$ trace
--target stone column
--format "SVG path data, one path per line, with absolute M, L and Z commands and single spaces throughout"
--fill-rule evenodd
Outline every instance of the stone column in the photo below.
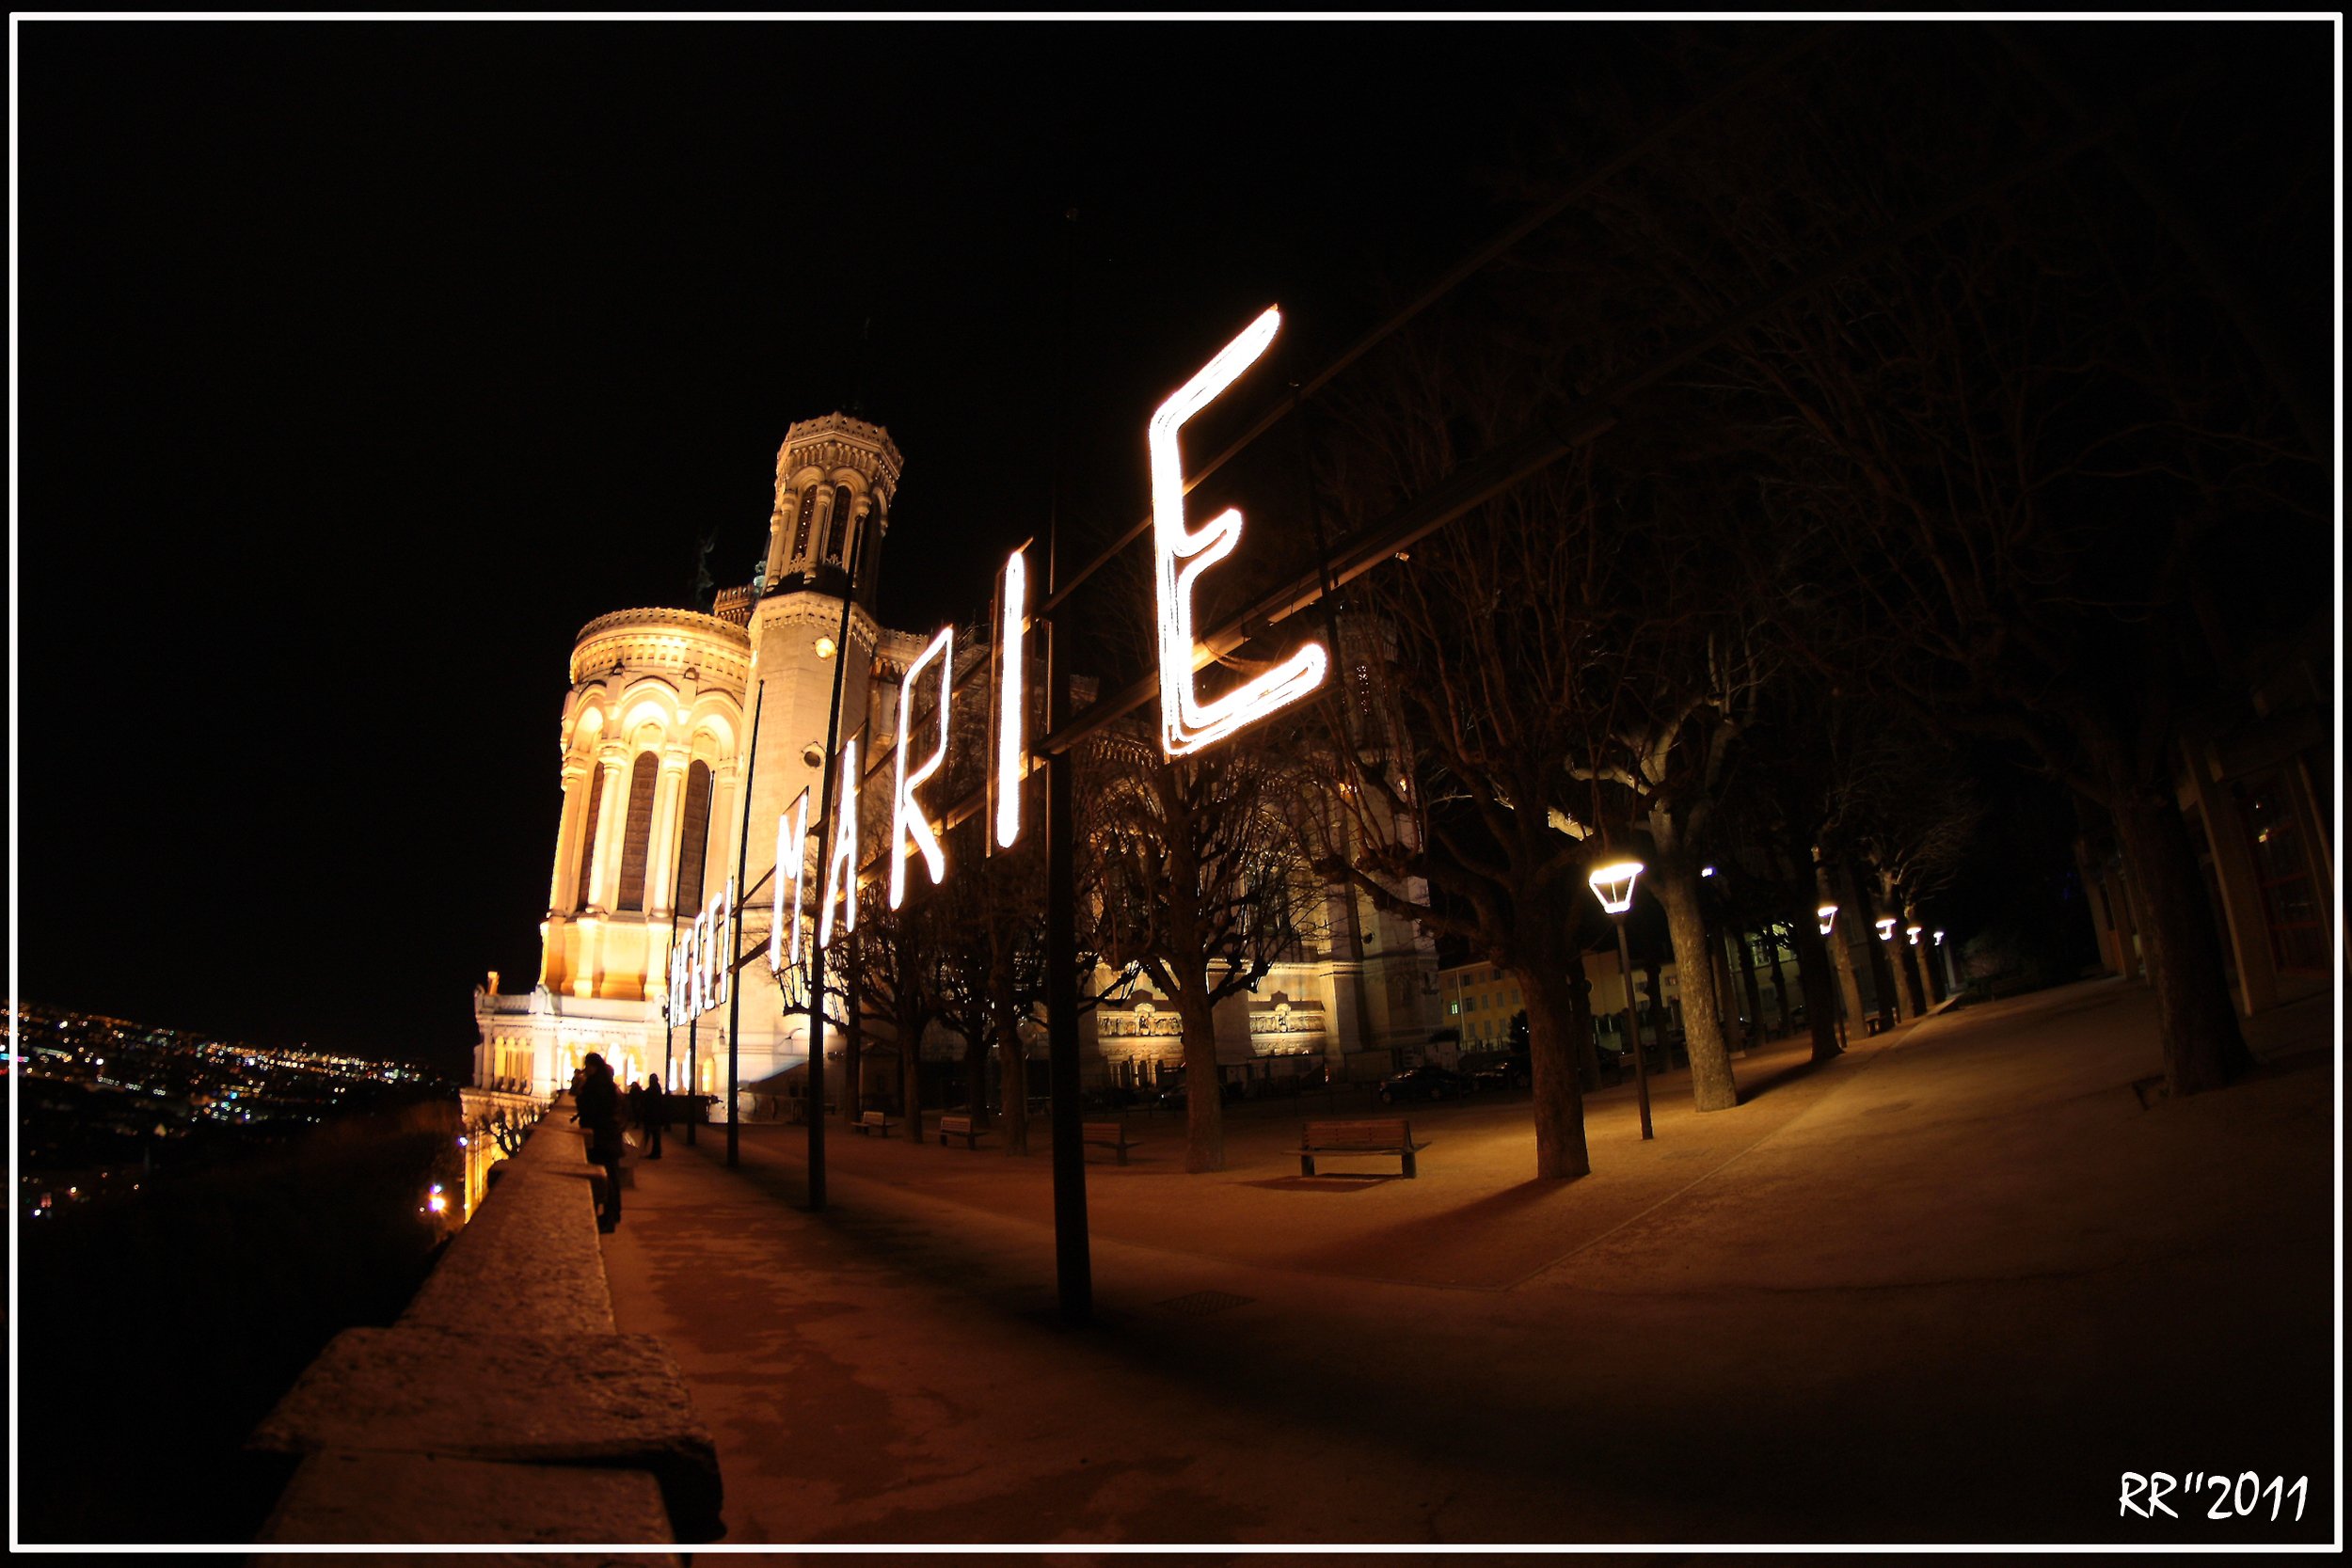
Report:
M 645 912 L 649 922 L 666 920 L 675 908 L 678 832 L 685 776 L 690 758 L 685 744 L 671 742 L 662 747 L 649 837 Z
M 608 745 L 598 756 L 603 768 L 602 800 L 599 806 L 596 842 L 581 850 L 590 857 L 589 896 L 583 908 L 600 912 L 609 911 L 614 903 L 624 838 L 626 833 L 628 763 L 625 748 Z
M 850 562 L 855 559 L 855 542 L 866 527 L 871 512 L 871 499 L 866 496 L 856 496 L 853 499 L 850 522 L 842 540 L 840 561 L 846 571 Z
M 738 793 L 739 759 L 732 758 L 712 765 L 710 829 L 707 836 L 704 898 L 707 905 L 723 890 L 727 879 L 735 874 L 737 863 L 737 844 L 742 829 Z
M 833 483 L 828 479 L 819 481 L 817 489 L 817 499 L 811 524 L 807 561 L 812 569 L 826 559 L 824 548 L 826 537 L 834 503 Z
M 587 797 L 585 783 L 593 768 L 590 759 L 574 755 L 565 759 L 561 771 L 563 800 L 559 821 L 559 832 L 548 906 L 549 912 L 567 911 L 573 907 L 573 895 L 577 887 L 577 857 L 580 827 L 585 815 Z
M 590 856 L 589 897 L 580 912 L 580 958 L 570 978 L 573 994 L 584 997 L 596 993 L 603 957 L 604 917 L 614 901 L 623 842 L 626 834 L 626 750 L 615 744 L 600 753 L 604 779 L 595 844 L 582 847 L 582 853 Z

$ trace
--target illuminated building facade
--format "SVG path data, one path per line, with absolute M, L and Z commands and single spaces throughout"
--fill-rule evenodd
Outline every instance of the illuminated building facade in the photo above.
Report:
M 588 1052 L 601 1053 L 626 1081 L 664 1073 L 674 1088 L 723 1092 L 727 1008 L 702 1017 L 691 1063 L 684 1031 L 665 1024 L 672 946 L 738 871 L 757 910 L 776 854 L 775 825 L 805 789 L 816 822 L 835 671 L 846 668 L 839 740 L 860 740 L 868 764 L 898 730 L 899 689 L 934 638 L 883 627 L 871 612 L 903 459 L 885 429 L 839 413 L 792 424 L 778 453 L 768 547 L 750 586 L 721 592 L 710 613 L 666 608 L 625 609 L 588 623 L 574 645 L 559 733 L 562 793 L 537 983 L 522 993 L 477 988 L 476 1085 L 542 1095 L 561 1090 Z M 1427 938 L 1356 895 L 1331 890 L 1327 937 L 1296 948 L 1257 989 L 1217 1008 L 1220 1062 L 1236 1077 L 1321 1066 L 1339 1077 L 1383 1073 L 1428 1039 L 1438 1022 L 1434 950 Z M 1172 1008 L 1139 990 L 1106 1005 L 1083 1024 L 1092 1082 L 1152 1083 L 1182 1061 Z M 805 1019 L 787 1012 L 768 964 L 753 961 L 739 971 L 740 1036 L 735 1042 L 739 1084 L 755 1086 L 806 1064 Z M 961 1040 L 944 1031 L 921 1043 L 926 1056 L 961 1054 Z M 861 810 L 889 812 L 890 802 L 869 794 Z M 958 650 L 958 671 L 987 649 Z M 842 639 L 852 562 L 857 584 Z

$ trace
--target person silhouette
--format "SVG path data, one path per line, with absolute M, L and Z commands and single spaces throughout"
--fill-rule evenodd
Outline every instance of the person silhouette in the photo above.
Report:
M 646 1148 L 645 1159 L 657 1160 L 662 1157 L 662 1137 L 668 1115 L 667 1094 L 658 1075 L 649 1075 L 643 1088 L 639 1114 Z
M 617 1228 L 622 1213 L 620 1177 L 623 1155 L 620 1095 L 613 1072 L 599 1053 L 591 1053 L 584 1058 L 576 1096 L 576 1119 L 583 1129 L 588 1161 L 603 1167 L 606 1177 L 598 1216 L 600 1229 L 608 1233 Z

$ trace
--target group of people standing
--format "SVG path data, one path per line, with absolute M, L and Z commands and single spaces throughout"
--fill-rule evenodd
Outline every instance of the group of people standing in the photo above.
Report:
M 617 1228 L 621 1216 L 620 1171 L 626 1145 L 623 1117 L 639 1130 L 647 1160 L 661 1158 L 662 1132 L 668 1119 L 668 1096 L 658 1076 L 649 1076 L 643 1085 L 632 1083 L 626 1091 L 626 1103 L 612 1069 L 600 1053 L 590 1053 L 572 1081 L 575 1118 L 586 1137 L 588 1162 L 602 1166 L 607 1176 L 599 1200 L 598 1227 L 608 1233 Z

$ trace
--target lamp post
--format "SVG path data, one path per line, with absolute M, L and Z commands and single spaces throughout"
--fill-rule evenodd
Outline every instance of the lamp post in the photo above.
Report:
M 1635 1013 L 1630 978 L 1629 948 L 1625 927 L 1625 915 L 1629 910 L 1636 879 L 1645 867 L 1643 862 L 1628 859 L 1595 867 L 1587 882 L 1614 925 L 1620 958 L 1627 1036 L 1634 1059 L 1642 1135 L 1646 1142 L 1654 1137 L 1645 1068 Z

